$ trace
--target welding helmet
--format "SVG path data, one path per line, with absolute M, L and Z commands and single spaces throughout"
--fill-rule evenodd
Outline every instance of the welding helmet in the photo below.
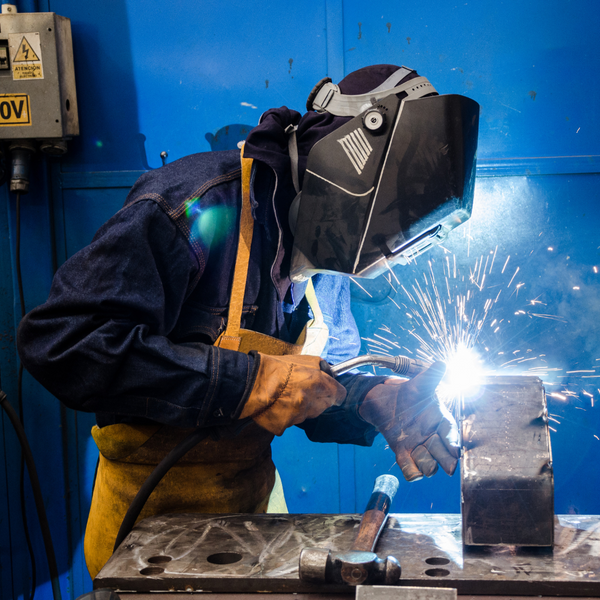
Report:
M 309 152 L 301 191 L 295 199 L 290 212 L 290 226 L 294 234 L 290 273 L 292 281 L 300 282 L 316 273 L 332 273 L 374 278 L 396 264 L 404 264 L 444 240 L 449 232 L 470 217 L 473 203 L 479 108 L 475 101 L 459 95 L 439 95 L 428 80 L 405 67 L 400 67 L 380 85 L 364 94 L 344 94 L 328 79 L 320 81 L 310 94 L 307 109 L 352 118 L 318 141 Z

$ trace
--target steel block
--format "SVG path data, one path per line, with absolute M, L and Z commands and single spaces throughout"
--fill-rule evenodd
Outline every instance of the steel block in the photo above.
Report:
M 463 541 L 466 546 L 491 545 L 552 546 L 554 538 L 554 506 L 553 473 L 545 393 L 541 380 L 536 377 L 522 376 L 488 377 L 483 381 L 482 394 L 477 400 L 463 402 L 462 427 L 461 495 L 463 532 Z

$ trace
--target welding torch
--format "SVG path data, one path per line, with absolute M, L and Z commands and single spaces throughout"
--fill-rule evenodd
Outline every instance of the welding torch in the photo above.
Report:
M 326 361 L 321 362 L 321 369 L 335 378 L 355 368 L 368 365 L 375 365 L 387 368 L 399 375 L 410 379 L 427 369 L 431 364 L 419 359 L 415 359 L 400 355 L 396 356 L 387 356 L 368 354 L 357 357 L 332 365 L 325 363 L 326 367 L 322 364 Z

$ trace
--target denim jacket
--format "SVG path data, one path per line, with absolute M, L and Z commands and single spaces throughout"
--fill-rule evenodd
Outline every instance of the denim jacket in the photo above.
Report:
M 239 150 L 191 155 L 142 176 L 130 191 L 123 208 L 99 229 L 92 242 L 64 263 L 54 277 L 48 301 L 25 316 L 18 330 L 18 347 L 22 361 L 31 374 L 69 408 L 95 413 L 99 427 L 120 422 L 158 422 L 179 427 L 227 426 L 250 394 L 255 359 L 251 356 L 211 345 L 225 328 L 238 239 L 241 192 Z M 241 326 L 292 342 L 310 315 L 302 290 L 297 290 L 275 272 L 281 263 L 281 230 L 271 211 L 261 218 L 257 210 Z M 357 408 L 363 396 L 383 378 L 346 375 L 339 379 L 349 392 L 345 403 L 302 425 L 312 440 L 371 444 L 376 432 L 358 416 Z M 347 278 L 319 275 L 314 280 L 316 293 L 331 334 L 324 356 L 332 363 L 357 355 L 361 344 L 351 310 Z M 252 196 L 254 205 L 267 202 L 275 181 L 261 183 L 253 169 Z

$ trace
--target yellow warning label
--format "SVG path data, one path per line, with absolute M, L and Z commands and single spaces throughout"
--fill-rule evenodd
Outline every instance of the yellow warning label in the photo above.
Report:
M 23 36 L 20 44 L 17 53 L 13 59 L 13 62 L 19 62 L 40 61 L 40 59 L 25 36 Z
M 0 96 L 0 126 L 24 126 L 31 125 L 31 117 L 29 96 L 25 94 L 6 94 Z
M 42 69 L 41 63 L 34 64 L 18 65 L 13 64 L 13 80 L 26 79 L 34 79 L 43 78 Z
M 12 67 L 13 80 L 21 80 L 44 79 L 42 52 L 40 37 L 39 32 L 31 32 L 29 33 L 19 33 L 9 34 L 9 44 Z

